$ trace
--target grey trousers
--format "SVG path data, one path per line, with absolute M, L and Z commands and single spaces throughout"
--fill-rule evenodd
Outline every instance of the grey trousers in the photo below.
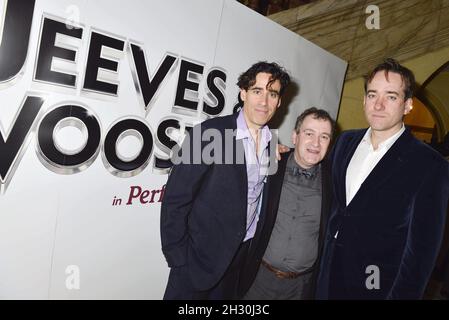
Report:
M 294 279 L 285 279 L 279 278 L 272 272 L 262 265 L 261 265 L 254 282 L 243 299 L 246 300 L 308 300 L 313 299 L 312 292 L 313 278 L 312 280 L 313 272 L 298 277 Z

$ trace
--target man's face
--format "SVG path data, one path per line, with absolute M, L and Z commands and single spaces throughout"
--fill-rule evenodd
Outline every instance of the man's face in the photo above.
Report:
M 274 81 L 267 89 L 267 85 L 271 78 L 271 74 L 261 72 L 256 75 L 256 83 L 247 90 L 241 89 L 240 93 L 242 101 L 244 102 L 243 109 L 244 116 L 247 124 L 250 129 L 258 129 L 266 124 L 272 117 L 279 106 L 281 101 L 280 96 L 280 91 L 281 85 L 279 80 Z
M 366 118 L 373 131 L 385 133 L 388 136 L 392 135 L 401 128 L 404 115 L 410 112 L 412 104 L 412 99 L 410 98 L 404 101 L 404 84 L 400 75 L 393 72 L 388 72 L 388 80 L 386 79 L 384 71 L 378 71 L 375 75 L 370 83 L 367 84 L 367 92 L 364 98 L 364 109 Z
M 307 169 L 312 167 L 320 162 L 326 154 L 331 140 L 331 125 L 330 121 L 323 119 L 315 119 L 313 114 L 306 116 L 301 126 L 298 134 L 295 130 L 292 135 L 292 140 L 295 147 L 295 160 L 302 168 Z

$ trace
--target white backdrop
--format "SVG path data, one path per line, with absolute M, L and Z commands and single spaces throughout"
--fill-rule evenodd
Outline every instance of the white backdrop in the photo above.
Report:
M 7 176 L 2 176 L 2 193 L 0 197 L 0 299 L 162 299 L 169 271 L 161 251 L 159 228 L 160 192 L 154 192 L 154 203 L 141 203 L 137 197 L 127 206 L 131 187 L 138 186 L 143 190 L 161 190 L 168 177 L 154 169 L 154 157 L 166 155 L 156 135 L 161 120 L 176 118 L 182 123 L 193 124 L 206 119 L 201 105 L 207 94 L 206 77 L 213 68 L 226 73 L 226 82 L 216 85 L 223 91 L 226 103 L 221 115 L 231 114 L 238 92 L 236 84 L 238 75 L 259 60 L 276 61 L 290 71 L 296 86 L 284 105 L 279 129 L 281 141 L 287 145 L 297 115 L 308 106 L 324 107 L 333 116 L 337 116 L 346 63 L 304 39 L 232 0 L 166 0 L 162 1 L 116 0 L 36 0 L 26 59 L 20 74 L 0 84 L 0 160 L 8 152 L 3 142 L 13 138 L 10 133 L 26 95 L 40 95 L 43 100 L 42 107 Z M 68 103 L 82 106 L 95 116 L 101 126 L 101 140 L 97 155 L 85 166 L 73 170 L 55 169 L 39 156 L 36 137 L 40 122 L 51 110 Z M 130 177 L 120 177 L 110 173 L 101 146 L 111 126 L 120 119 L 138 119 L 150 128 L 155 144 L 147 166 Z M 76 74 L 76 84 L 70 87 L 38 81 L 34 75 L 41 38 L 43 17 L 83 28 L 82 37 L 70 46 L 63 46 L 64 38 L 58 38 L 55 45 L 76 51 L 75 64 L 53 57 L 52 70 Z M 97 79 L 118 84 L 117 95 L 90 92 L 83 89 L 91 32 L 100 33 L 124 42 L 124 49 L 109 53 L 105 47 L 101 57 L 118 62 L 117 74 L 99 71 Z M 141 93 L 133 78 L 134 63 L 129 47 L 131 42 L 140 45 L 144 52 L 150 77 L 154 75 L 167 52 L 176 58 L 176 62 L 150 104 L 151 108 L 146 112 Z M 197 112 L 185 112 L 185 108 L 174 108 L 181 60 L 193 62 L 204 67 L 204 74 L 191 75 L 191 81 L 199 83 L 198 93 L 186 91 L 185 98 L 199 101 Z M 67 149 L 82 148 L 87 137 L 72 125 L 54 133 L 54 139 Z M 131 156 L 139 153 L 140 141 L 129 136 L 117 145 L 118 153 Z M 0 2 L 4 24 L 7 1 Z M 115 199 L 122 199 L 121 205 L 113 205 Z

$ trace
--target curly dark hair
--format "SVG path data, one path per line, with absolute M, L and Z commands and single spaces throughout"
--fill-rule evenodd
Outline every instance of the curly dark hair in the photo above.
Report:
M 415 83 L 415 78 L 413 72 L 407 68 L 399 64 L 399 62 L 391 58 L 386 58 L 384 62 L 378 65 L 365 77 L 365 81 L 364 85 L 365 95 L 367 91 L 367 86 L 378 72 L 383 71 L 385 72 L 385 76 L 388 81 L 388 73 L 392 72 L 396 73 L 400 75 L 404 84 L 404 101 L 408 99 L 413 97 L 414 92 L 416 84 Z
M 257 74 L 262 73 L 266 73 L 271 74 L 271 78 L 267 86 L 269 86 L 278 79 L 281 85 L 280 92 L 281 97 L 285 91 L 286 87 L 290 84 L 290 77 L 288 73 L 284 68 L 273 62 L 269 63 L 265 61 L 261 61 L 254 64 L 246 71 L 240 75 L 238 79 L 237 86 L 241 89 L 248 90 L 251 86 L 255 84 Z

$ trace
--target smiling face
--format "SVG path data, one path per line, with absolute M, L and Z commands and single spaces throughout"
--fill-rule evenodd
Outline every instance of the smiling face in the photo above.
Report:
M 273 116 L 276 110 L 280 105 L 281 101 L 280 94 L 281 84 L 279 80 L 274 81 L 268 86 L 271 79 L 271 74 L 262 72 L 256 75 L 255 83 L 247 90 L 241 89 L 240 93 L 242 101 L 244 102 L 243 109 L 244 117 L 249 129 L 258 129 L 265 125 Z
M 294 131 L 292 135 L 292 140 L 295 147 L 294 153 L 296 162 L 303 168 L 306 169 L 313 167 L 323 159 L 326 154 L 330 144 L 332 127 L 330 121 L 323 119 L 315 119 L 313 113 L 305 117 L 299 129 L 299 132 Z
M 412 104 L 412 98 L 404 100 L 405 95 L 404 90 L 404 84 L 400 74 L 393 72 L 388 72 L 388 80 L 384 71 L 379 71 L 367 85 L 367 90 L 364 99 L 364 109 L 366 118 L 374 133 L 379 134 L 384 138 L 390 137 L 401 129 L 404 115 L 410 112 Z

